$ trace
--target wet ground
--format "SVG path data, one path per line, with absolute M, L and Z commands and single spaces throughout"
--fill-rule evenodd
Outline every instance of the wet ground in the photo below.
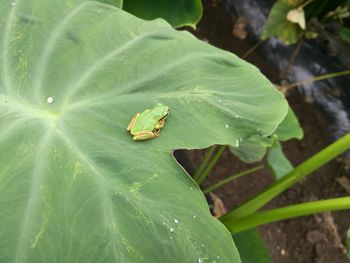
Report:
M 325 213 L 288 220 L 270 224 L 260 227 L 259 230 L 268 247 L 273 263 L 350 263 L 345 254 L 345 233 L 350 224 L 350 211 L 341 211 L 333 213 Z M 283 151 L 294 166 L 299 164 L 329 144 L 329 135 L 326 130 L 325 121 L 314 105 L 305 102 L 305 98 L 296 91 L 294 91 L 286 97 L 298 117 L 305 134 L 303 141 L 293 140 L 283 144 Z M 350 178 L 350 173 L 345 170 L 343 164 L 335 160 L 312 174 L 306 179 L 285 192 L 266 206 L 266 209 L 273 208 L 310 201 L 350 195 L 338 181 L 340 177 Z M 204 0 L 204 15 L 194 34 L 199 38 L 209 42 L 213 45 L 232 52 L 241 57 L 255 44 L 250 42 L 248 37 L 242 40 L 233 35 L 233 27 L 236 21 L 232 21 L 230 17 L 218 1 Z M 227 209 L 231 209 L 256 194 L 270 184 L 273 180 L 268 170 L 263 170 L 252 175 L 243 177 L 216 191 L 215 194 L 220 197 Z M 226 151 L 218 164 L 203 186 L 209 186 L 217 181 L 235 173 L 245 170 L 258 164 L 249 165 L 242 163 L 234 156 L 230 152 Z M 245 59 L 255 65 L 274 83 L 279 83 L 279 72 L 256 51 Z M 187 151 L 186 155 L 195 166 L 203 156 L 204 151 Z

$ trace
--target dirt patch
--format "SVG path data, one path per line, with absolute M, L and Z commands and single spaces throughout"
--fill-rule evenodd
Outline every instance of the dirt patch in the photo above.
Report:
M 350 211 L 342 211 L 334 213 L 325 213 L 283 221 L 266 225 L 259 228 L 269 250 L 273 263 L 349 263 L 345 253 L 344 245 L 346 231 L 350 224 Z M 350 174 L 346 171 L 340 162 L 332 161 L 292 188 L 286 191 L 267 205 L 266 209 L 304 202 L 348 195 L 347 191 L 338 183 L 337 178 L 344 177 L 350 178 Z M 299 164 L 329 144 L 324 120 L 321 114 L 316 110 L 312 104 L 307 104 L 302 96 L 295 91 L 288 97 L 288 101 L 298 117 L 305 134 L 303 141 L 292 140 L 283 144 L 283 150 L 293 165 Z M 239 56 L 245 54 L 255 43 L 249 42 L 248 38 L 240 39 L 244 32 L 238 32 L 243 27 L 238 28 L 218 1 L 205 0 L 204 5 L 204 15 L 194 34 L 198 37 L 218 47 L 232 52 Z M 231 209 L 261 191 L 273 181 L 271 174 L 267 169 L 239 179 L 216 191 L 215 194 L 223 200 L 227 209 Z M 230 175 L 257 165 L 245 164 L 241 162 L 229 152 L 225 151 L 220 161 L 204 184 L 206 187 Z M 272 82 L 279 83 L 279 74 L 275 67 L 262 58 L 257 52 L 254 52 L 245 59 L 257 66 Z M 189 151 L 185 153 L 193 164 L 197 165 L 205 151 Z

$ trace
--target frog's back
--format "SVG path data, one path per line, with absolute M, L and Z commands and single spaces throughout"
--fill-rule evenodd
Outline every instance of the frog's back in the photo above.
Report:
M 158 116 L 151 111 L 149 110 L 143 111 L 145 112 L 140 113 L 136 121 L 132 130 L 132 133 L 145 132 L 145 131 L 150 132 L 152 132 L 157 124 L 159 120 Z
M 168 114 L 169 109 L 168 107 L 161 104 L 156 105 L 153 109 L 148 109 L 141 113 L 139 115 L 131 131 L 132 135 L 133 134 L 141 132 L 152 132 L 155 128 L 159 121 L 163 118 Z

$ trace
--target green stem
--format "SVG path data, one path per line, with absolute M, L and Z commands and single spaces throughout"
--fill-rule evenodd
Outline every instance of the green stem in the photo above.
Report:
M 303 35 L 299 37 L 298 40 L 297 44 L 291 56 L 288 61 L 287 65 L 282 71 L 280 74 L 281 77 L 284 78 L 288 75 L 290 74 L 290 70 L 296 59 L 300 51 L 302 45 L 304 41 L 304 39 Z
M 320 201 L 311 202 L 289 206 L 268 211 L 260 212 L 241 218 L 237 220 L 233 220 L 225 224 L 231 233 L 235 233 L 243 231 L 260 225 L 287 219 L 303 216 L 309 215 L 322 212 L 331 211 L 335 211 L 339 210 L 350 209 L 350 197 L 345 197 L 341 198 L 338 198 Z
M 217 146 L 216 145 L 211 147 L 210 147 L 204 158 L 201 161 L 194 175 L 193 174 L 193 178 L 196 182 L 198 178 L 207 164 L 208 164 L 209 159 L 211 158 Z
M 309 0 L 299 6 L 298 8 L 303 8 L 315 0 Z
M 293 88 L 302 85 L 318 81 L 327 79 L 332 78 L 338 77 L 346 75 L 350 75 L 350 70 L 345 70 L 347 71 L 343 71 L 332 73 L 322 75 L 311 78 L 297 82 L 293 83 L 289 85 L 288 85 L 284 87 L 288 89 Z
M 303 178 L 305 177 L 334 158 L 350 148 L 350 133 L 349 133 L 338 140 L 322 150 L 298 166 L 280 180 L 274 183 L 268 188 L 245 203 L 237 208 L 229 212 L 220 219 L 225 224 L 233 220 L 244 217 L 250 215 L 254 213 L 272 199 L 285 190 L 292 186 Z
M 245 53 L 244 54 L 242 57 L 242 59 L 245 59 L 247 57 L 259 47 L 263 42 L 263 40 L 261 39 L 253 46 Z
M 217 183 L 204 190 L 203 191 L 204 194 L 211 192 L 219 188 L 224 185 L 233 181 L 241 177 L 252 173 L 256 171 L 260 170 L 264 168 L 264 165 L 260 165 L 260 166 L 255 167 L 244 171 L 231 176 L 223 180 L 221 180 Z
M 223 152 L 226 147 L 226 145 L 221 145 L 216 153 L 207 166 L 197 179 L 196 181 L 199 186 L 206 178 L 212 170 L 218 161 L 221 156 Z

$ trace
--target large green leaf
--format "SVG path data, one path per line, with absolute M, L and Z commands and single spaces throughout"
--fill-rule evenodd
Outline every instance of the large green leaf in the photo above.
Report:
M 195 27 L 202 15 L 202 7 L 201 0 L 136 0 L 123 0 L 123 9 L 137 16 L 148 20 L 158 18 L 163 18 L 168 21 L 171 25 L 175 27 L 188 26 Z
M 194 182 L 174 160 L 172 150 L 180 148 L 203 148 L 213 144 L 231 144 L 240 138 L 253 136 L 258 130 L 264 137 L 271 133 L 286 115 L 287 105 L 285 100 L 259 72 L 256 68 L 232 55 L 198 40 L 189 33 L 178 32 L 162 20 L 146 22 L 110 5 L 85 0 L 25 0 L 14 2 L 0 0 L 0 219 L 0 262 L 44 263 L 69 262 L 214 262 L 240 262 L 232 237 L 223 225 L 211 216 L 204 196 Z M 125 129 L 134 113 L 154 106 L 158 101 L 170 107 L 170 114 L 159 138 L 150 141 L 134 142 Z
M 233 238 L 238 249 L 241 257 L 242 263 L 271 263 L 270 257 L 266 246 L 263 239 L 262 239 L 260 234 L 256 228 L 253 228 L 233 235 Z
M 296 42 L 301 34 L 302 30 L 298 24 L 290 22 L 287 18 L 288 12 L 298 7 L 303 1 L 301 0 L 277 0 L 273 6 L 271 10 L 269 15 L 268 20 L 264 28 L 261 38 L 264 40 L 269 38 L 273 36 L 278 37 L 282 41 L 287 44 L 292 44 Z

